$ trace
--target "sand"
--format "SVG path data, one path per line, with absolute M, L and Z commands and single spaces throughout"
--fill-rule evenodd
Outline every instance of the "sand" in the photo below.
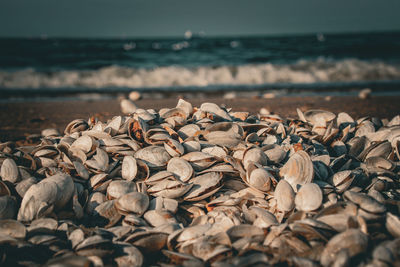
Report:
M 119 100 L 117 98 L 108 100 L 84 101 L 86 100 L 63 101 L 59 100 L 42 102 L 16 102 L 0 103 L 0 142 L 21 140 L 32 134 L 39 134 L 44 128 L 56 128 L 62 133 L 66 125 L 71 121 L 78 118 L 87 119 L 92 116 L 96 116 L 103 121 L 116 115 L 121 115 L 119 104 Z M 372 116 L 380 118 L 391 118 L 396 115 L 400 114 L 400 96 L 373 96 L 368 99 L 360 99 L 356 97 L 347 96 L 333 97 L 329 100 L 324 97 L 279 97 L 270 99 L 266 99 L 254 97 L 243 97 L 232 99 L 226 99 L 218 97 L 207 97 L 188 99 L 194 106 L 198 106 L 204 102 L 212 102 L 230 107 L 235 111 L 246 111 L 255 114 L 262 108 L 266 108 L 271 112 L 287 117 L 297 117 L 296 112 L 297 107 L 304 111 L 310 109 L 320 109 L 329 110 L 335 113 L 346 112 L 355 118 L 360 118 L 366 116 Z M 158 98 L 153 99 L 149 98 L 140 100 L 135 103 L 140 107 L 159 109 L 163 107 L 175 107 L 178 97 L 173 95 L 162 99 Z

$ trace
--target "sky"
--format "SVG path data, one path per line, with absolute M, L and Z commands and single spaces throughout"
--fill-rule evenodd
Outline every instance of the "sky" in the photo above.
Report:
M 312 33 L 383 31 L 400 30 L 400 0 L 239 0 L 64 0 L 0 0 L 0 37 L 34 37 L 44 35 L 51 37 L 163 37 L 182 36 L 187 29 L 196 32 L 203 31 L 210 36 L 271 35 L 278 35 Z

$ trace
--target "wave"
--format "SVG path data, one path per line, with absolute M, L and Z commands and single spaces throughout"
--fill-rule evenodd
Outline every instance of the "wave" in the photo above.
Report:
M 327 82 L 378 81 L 376 80 L 400 80 L 400 66 L 380 61 L 365 61 L 357 59 L 347 59 L 336 61 L 323 58 L 315 60 L 300 60 L 291 64 L 266 64 L 212 67 L 206 66 L 191 68 L 176 66 L 159 67 L 152 69 L 140 69 L 118 66 L 110 66 L 95 70 L 68 70 L 48 72 L 42 72 L 30 68 L 17 71 L 0 71 L 0 88 L 6 88 L 84 88 L 130 87 L 131 88 L 197 86 L 226 85 L 252 85 L 280 83 L 301 83 L 305 84 Z

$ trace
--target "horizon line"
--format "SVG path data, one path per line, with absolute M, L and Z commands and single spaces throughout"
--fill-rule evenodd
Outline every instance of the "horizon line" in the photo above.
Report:
M 258 33 L 250 34 L 209 34 L 201 35 L 197 33 L 193 33 L 193 37 L 188 39 L 201 38 L 207 39 L 208 38 L 242 38 L 269 37 L 273 38 L 276 37 L 307 36 L 311 36 L 320 34 L 327 35 L 339 35 L 362 34 L 381 34 L 396 33 L 400 33 L 400 29 L 389 29 L 387 30 L 366 30 L 334 31 L 312 31 L 308 32 L 286 33 L 264 33 L 256 34 Z M 127 39 L 136 39 L 140 40 L 153 39 L 185 39 L 184 34 L 180 35 L 162 36 L 158 35 L 150 36 L 130 36 L 126 35 L 104 36 L 82 36 L 78 35 L 72 36 L 49 36 L 48 34 L 44 33 L 39 35 L 17 36 L 5 36 L 0 35 L 0 39 L 118 39 L 122 40 Z

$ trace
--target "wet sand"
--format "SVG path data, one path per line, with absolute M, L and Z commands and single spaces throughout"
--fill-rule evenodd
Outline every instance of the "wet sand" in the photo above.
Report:
M 44 128 L 56 128 L 62 133 L 66 125 L 71 121 L 78 118 L 87 119 L 93 115 L 103 121 L 116 115 L 121 115 L 118 98 L 109 100 L 94 100 L 89 101 L 85 100 L 63 101 L 31 102 L 14 102 L 0 103 L 0 142 L 13 141 L 22 139 L 32 134 L 39 134 Z M 214 96 L 212 97 L 203 97 L 187 99 L 194 106 L 198 106 L 204 102 L 211 102 L 231 108 L 235 111 L 245 111 L 255 114 L 262 108 L 266 108 L 273 113 L 279 114 L 285 117 L 297 117 L 296 112 L 297 107 L 304 111 L 310 109 L 320 109 L 329 110 L 335 113 L 343 112 L 347 112 L 354 118 L 358 118 L 366 116 L 372 116 L 380 118 L 391 118 L 396 115 L 400 114 L 400 96 L 373 96 L 368 99 L 359 99 L 358 97 L 346 96 L 341 96 L 331 97 L 330 101 L 322 97 L 290 97 L 286 96 L 269 99 L 265 99 L 256 97 L 243 97 L 232 99 L 225 99 L 222 97 Z M 148 98 L 137 101 L 136 104 L 142 108 L 152 108 L 157 110 L 164 107 L 175 107 L 179 96 L 170 96 L 166 98 Z

